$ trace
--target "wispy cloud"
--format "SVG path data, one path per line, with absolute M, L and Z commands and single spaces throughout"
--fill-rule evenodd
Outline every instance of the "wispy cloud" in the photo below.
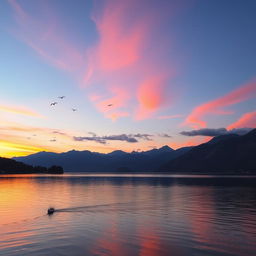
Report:
M 99 41 L 89 52 L 89 63 L 84 81 L 86 86 L 91 92 L 93 102 L 100 112 L 104 113 L 106 117 L 114 119 L 126 116 L 131 116 L 137 119 L 144 119 L 149 117 L 163 107 L 171 104 L 171 97 L 167 97 L 167 90 L 171 85 L 170 80 L 174 73 L 174 68 L 160 57 L 163 55 L 163 49 L 156 46 L 156 35 L 165 18 L 172 14 L 168 11 L 167 15 L 167 9 L 164 3 L 159 3 L 158 8 L 154 8 L 153 4 L 145 0 L 139 1 L 115 1 L 112 0 L 108 1 L 98 1 L 93 13 L 93 17 L 99 36 Z M 108 108 L 108 104 L 113 104 L 112 108 Z M 145 11 L 144 5 L 147 5 L 147 11 Z M 96 91 L 98 96 L 94 97 Z M 158 55 L 154 54 L 157 50 Z
M 162 107 L 167 103 L 166 99 L 165 90 L 168 75 L 166 74 L 162 74 L 156 75 L 155 73 L 155 75 L 147 77 L 144 82 L 141 83 L 138 88 L 137 93 L 137 99 L 139 103 L 139 106 L 136 115 L 136 119 L 141 120 L 139 119 L 144 119 L 150 117 L 154 112 L 158 110 Z
M 60 131 L 56 130 L 51 131 L 53 132 L 51 133 L 56 134 L 63 136 L 69 137 L 71 135 L 69 135 L 65 132 Z
M 73 139 L 74 134 L 76 134 L 76 131 L 59 130 L 55 128 L 39 127 L 32 126 L 26 125 L 20 123 L 8 122 L 0 123 L 0 156 L 4 156 L 8 157 L 28 155 L 35 152 L 42 151 L 61 152 L 71 150 L 71 149 L 84 150 L 84 146 L 83 143 L 79 143 Z M 95 145 L 88 145 L 85 147 L 89 150 L 97 152 L 104 152 L 106 153 L 118 149 L 115 147 Z M 13 144 L 21 145 L 19 147 Z M 24 146 L 24 150 L 20 147 Z M 92 133 L 93 136 L 97 134 Z M 25 150 L 27 148 L 30 150 Z
M 70 37 L 66 36 L 57 15 L 47 1 L 37 2 L 40 7 L 40 12 L 34 11 L 28 12 L 24 6 L 24 2 L 19 2 L 15 0 L 8 0 L 9 3 L 13 11 L 14 17 L 16 21 L 16 27 L 10 30 L 14 35 L 17 38 L 22 41 L 30 47 L 41 57 L 50 64 L 58 68 L 78 74 L 84 66 L 84 57 L 78 49 L 77 45 L 75 46 L 73 41 L 70 41 Z M 29 6 L 33 9 L 33 3 Z
M 253 129 L 254 128 L 240 128 L 228 130 L 225 128 L 205 128 L 196 130 L 188 131 L 184 131 L 180 132 L 181 135 L 188 136 L 204 136 L 213 137 L 222 135 L 233 134 L 243 135 L 247 133 Z
M 124 134 L 119 134 L 121 135 L 115 135 L 105 136 L 99 137 L 101 136 L 94 136 L 90 137 L 86 136 L 82 137 L 76 137 L 75 135 L 74 140 L 77 141 L 93 141 L 98 143 L 105 144 L 108 142 L 106 141 L 125 141 L 131 143 L 135 143 L 139 141 L 133 137 L 130 137 Z
M 130 116 L 129 112 L 121 111 L 117 111 L 115 112 L 114 112 L 106 114 L 106 117 L 111 119 L 112 121 L 116 121 L 118 119 L 122 117 L 126 117 Z
M 58 134 L 64 136 L 71 136 L 66 133 L 61 131 L 57 131 L 56 129 L 47 128 L 43 127 L 39 127 L 26 125 L 19 123 L 15 123 L 9 122 L 8 125 L 4 124 L 5 125 L 0 124 L 0 130 L 3 131 L 7 131 L 10 133 L 14 132 L 16 134 L 20 132 L 21 133 L 31 133 L 33 137 L 38 137 L 37 135 L 40 133 L 45 134 L 51 135 L 54 134 Z M 34 134 L 37 133 L 39 133 L 38 134 Z
M 252 112 L 249 112 L 244 114 L 235 122 L 231 124 L 226 128 L 230 129 L 246 127 L 252 127 L 256 128 L 256 111 Z
M 196 146 L 200 144 L 208 142 L 211 138 L 209 137 L 204 137 L 198 136 L 200 137 L 190 137 L 190 139 L 182 142 L 178 141 L 175 141 L 168 144 L 171 148 L 178 149 L 178 148 L 187 147 Z
M 132 0 L 128 1 L 122 0 L 118 1 L 112 0 L 95 1 L 92 18 L 95 23 L 98 36 L 98 41 L 89 47 L 87 42 L 79 43 L 72 36 L 66 32 L 64 22 L 52 6 L 52 1 L 42 1 L 38 4 L 40 12 L 33 10 L 33 4 L 27 8 L 26 2 L 19 2 L 15 0 L 8 0 L 13 12 L 16 23 L 16 27 L 11 30 L 14 35 L 30 47 L 34 52 L 48 63 L 62 70 L 68 71 L 79 83 L 85 90 L 90 99 L 98 111 L 103 113 L 105 117 L 115 120 L 121 117 L 130 117 L 139 120 L 151 117 L 158 111 L 172 104 L 175 92 L 172 80 L 177 72 L 174 58 L 168 58 L 165 46 L 170 50 L 170 36 L 162 37 L 160 45 L 158 37 L 159 29 L 167 24 L 167 20 L 175 14 L 180 7 L 167 1 L 156 3 L 145 0 L 138 1 Z
M 184 116 L 182 115 L 179 114 L 175 115 L 166 115 L 158 116 L 157 118 L 161 120 L 167 119 L 171 119 L 180 118 Z
M 23 143 L 16 142 L 16 143 L 12 141 L 8 141 L 5 137 L 5 139 L 1 138 L 0 143 L 0 156 L 5 157 L 9 157 L 26 155 L 38 152 L 46 149 L 42 148 L 44 147 L 39 147 L 28 145 L 26 145 Z
M 159 137 L 168 138 L 172 138 L 172 136 L 168 134 L 164 133 L 162 133 L 158 134 Z
M 90 132 L 89 134 L 93 135 L 91 136 L 80 136 L 82 137 L 75 136 L 72 138 L 76 141 L 93 141 L 98 143 L 105 144 L 108 142 L 106 141 L 125 141 L 129 143 L 134 143 L 139 142 L 137 141 L 141 139 L 144 140 L 149 141 L 153 140 L 150 138 L 154 135 L 146 134 L 124 134 L 114 135 L 102 136 L 98 136 L 94 133 Z
M 33 110 L 31 110 L 23 106 L 6 105 L 0 105 L 0 112 L 6 112 L 16 114 L 28 116 L 33 117 L 40 118 L 44 117 L 42 115 Z
M 128 135 L 131 136 L 135 138 L 141 139 L 149 141 L 153 141 L 152 140 L 153 135 L 149 134 L 143 134 L 137 133 L 139 134 L 132 134 Z
M 194 128 L 202 128 L 207 126 L 207 124 L 205 120 L 204 122 L 204 117 L 208 115 L 221 115 L 232 114 L 232 112 L 225 109 L 225 107 L 226 107 L 245 101 L 256 97 L 256 80 L 253 80 L 253 81 L 243 85 L 227 94 L 221 97 L 198 106 L 192 111 L 186 119 L 184 123 L 186 125 L 190 126 Z

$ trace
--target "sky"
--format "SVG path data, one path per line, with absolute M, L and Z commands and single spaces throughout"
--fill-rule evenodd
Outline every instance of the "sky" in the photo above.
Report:
M 106 153 L 116 150 L 133 151 L 143 151 L 167 145 L 175 149 L 180 147 L 196 145 L 208 141 L 212 136 L 233 132 L 242 133 L 256 127 L 256 1 L 252 0 L 125 0 L 1 0 L 0 8 L 0 156 L 9 157 L 27 155 L 41 151 L 65 152 L 71 150 L 87 150 Z

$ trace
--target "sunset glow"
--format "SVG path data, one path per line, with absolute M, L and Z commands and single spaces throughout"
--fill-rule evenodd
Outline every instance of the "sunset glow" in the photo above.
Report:
M 202 4 L 203 12 L 198 3 L 171 1 L 128 1 L 102 0 L 78 1 L 73 4 L 66 2 L 53 1 L 7 0 L 0 3 L 2 11 L 1 17 L 1 44 L 0 49 L 2 64 L 0 83 L 1 92 L 0 99 L 0 130 L 1 148 L 0 155 L 9 157 L 29 154 L 40 151 L 62 152 L 72 150 L 89 150 L 107 153 L 119 149 L 129 152 L 168 145 L 175 148 L 192 145 L 205 141 L 204 137 L 188 138 L 179 133 L 184 130 L 207 128 L 252 128 L 256 126 L 255 119 L 256 90 L 254 56 L 254 37 L 250 22 L 234 20 L 234 27 L 241 26 L 245 28 L 241 35 L 230 29 L 225 10 L 208 13 L 209 24 L 214 24 L 217 15 L 221 24 L 217 30 L 209 30 L 201 14 L 210 9 Z M 73 137 L 87 137 L 97 133 L 97 137 L 142 134 L 147 134 L 151 136 L 149 141 L 141 139 L 134 143 L 121 140 L 112 140 L 100 145 L 95 139 L 76 141 Z M 232 15 L 240 11 L 234 9 Z M 198 29 L 191 31 L 191 26 Z M 213 9 L 216 4 L 210 3 Z M 240 56 L 248 56 L 246 60 Z M 168 134 L 165 137 L 158 134 Z M 216 42 L 212 44 L 213 37 Z M 233 61 L 230 56 L 238 61 Z

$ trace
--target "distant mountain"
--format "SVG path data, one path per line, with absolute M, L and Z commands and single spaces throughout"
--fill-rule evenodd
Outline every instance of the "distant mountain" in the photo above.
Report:
M 176 158 L 171 160 L 166 164 L 161 167 L 161 171 L 186 172 L 222 172 L 227 173 L 232 172 L 251 173 L 256 173 L 256 129 L 254 129 L 246 134 L 242 136 L 232 134 L 219 136 L 214 138 L 210 141 L 206 143 L 196 146 L 189 151 L 182 155 Z
M 58 166 L 52 166 L 49 168 L 47 168 L 39 166 L 33 166 L 20 162 L 16 161 L 12 159 L 4 158 L 0 157 L 0 174 L 25 174 L 42 173 L 46 173 L 55 174 L 53 173 L 59 174 L 63 173 L 63 171 L 62 167 Z
M 218 143 L 218 142 L 231 139 L 232 138 L 237 138 L 240 136 L 237 134 L 228 134 L 226 135 L 222 135 L 214 137 L 208 142 L 206 143 L 213 144 Z
M 168 161 L 177 157 L 185 153 L 191 149 L 191 147 L 182 148 L 178 150 L 174 150 L 167 146 L 164 147 L 141 152 L 133 152 L 129 153 L 119 150 L 117 150 L 107 154 L 103 154 L 89 151 L 79 151 L 73 150 L 68 152 L 62 153 L 41 152 L 24 157 L 18 157 L 13 159 L 32 165 L 40 165 L 48 167 L 52 165 L 61 165 L 66 171 L 81 172 L 111 172 L 148 171 L 155 171 L 159 169 L 159 167 Z

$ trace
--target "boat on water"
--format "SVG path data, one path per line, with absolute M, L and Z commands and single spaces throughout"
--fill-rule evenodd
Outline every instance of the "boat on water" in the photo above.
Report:
M 48 215 L 50 215 L 54 213 L 55 211 L 56 210 L 52 207 L 50 207 L 47 212 L 48 212 Z

